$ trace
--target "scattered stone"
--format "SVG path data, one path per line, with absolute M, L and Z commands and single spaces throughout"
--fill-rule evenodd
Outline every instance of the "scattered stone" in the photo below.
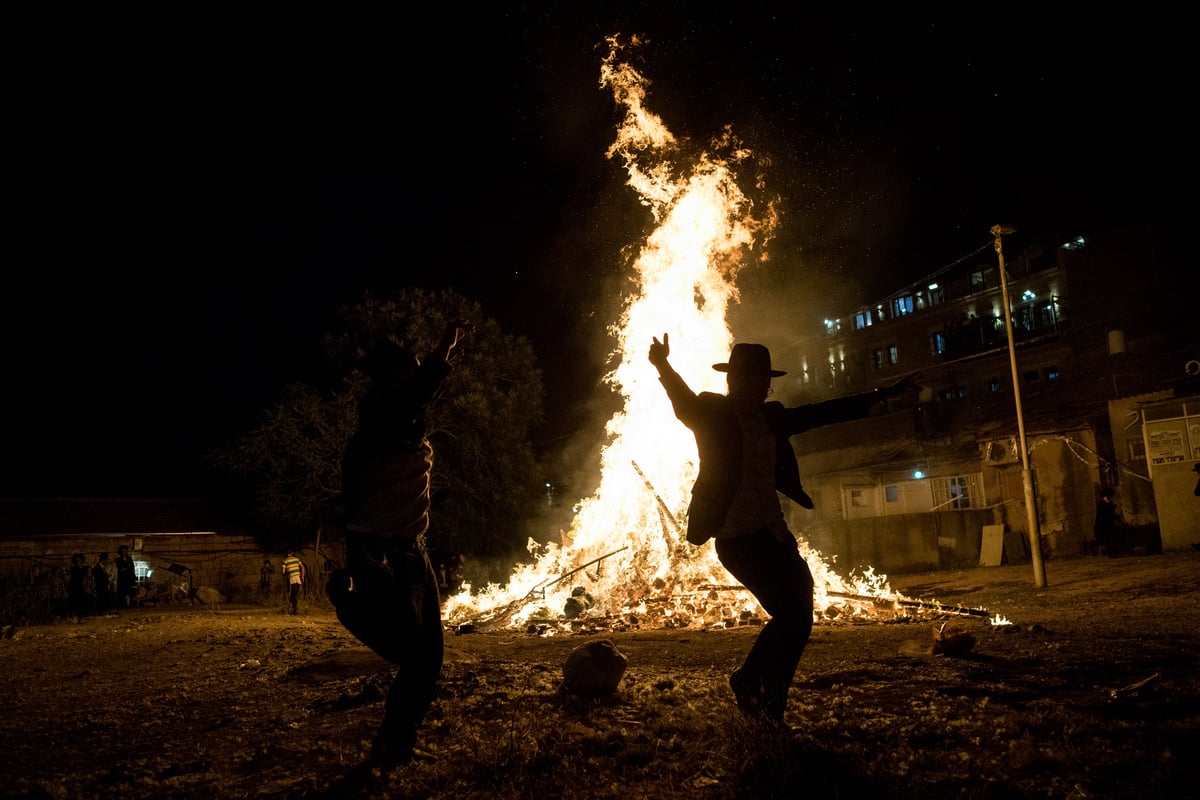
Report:
M 594 604 L 594 599 L 583 586 L 578 586 L 573 589 L 571 597 L 568 598 L 564 605 L 564 616 L 568 619 L 574 619 L 578 617 L 585 611 L 591 608 Z
M 194 590 L 194 598 L 204 605 L 218 606 L 226 602 L 225 597 L 213 587 L 201 585 Z
M 582 645 L 571 652 L 564 665 L 564 686 L 570 692 L 589 697 L 601 697 L 613 693 L 617 688 L 628 664 L 628 658 L 618 650 L 612 640 L 601 640 Z
M 971 651 L 976 643 L 976 637 L 959 626 L 952 626 L 946 623 L 932 627 L 933 652 L 949 655 L 962 655 Z

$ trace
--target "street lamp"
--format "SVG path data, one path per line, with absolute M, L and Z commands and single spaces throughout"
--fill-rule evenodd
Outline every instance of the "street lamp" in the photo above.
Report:
M 1022 464 L 1022 478 L 1028 533 L 1034 570 L 1035 586 L 1043 588 L 1047 585 L 1041 547 L 1041 541 L 1023 416 L 1009 299 L 1008 286 L 1002 247 L 1002 237 L 1017 232 L 1013 226 L 994 225 L 990 231 L 994 239 L 994 248 L 997 254 L 1002 292 L 1004 317 L 1006 330 L 1018 427 L 1019 446 Z

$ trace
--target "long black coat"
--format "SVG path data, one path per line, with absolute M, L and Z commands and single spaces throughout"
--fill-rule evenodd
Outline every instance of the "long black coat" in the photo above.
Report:
M 688 512 L 687 540 L 695 545 L 702 544 L 715 535 L 723 523 L 736 489 L 741 467 L 741 432 L 729 396 L 706 392 L 697 395 L 670 366 L 660 369 L 660 381 L 666 390 L 676 415 L 695 434 L 700 464 Z M 817 427 L 865 417 L 882 398 L 878 392 L 869 392 L 791 408 L 775 401 L 764 403 L 761 409 L 765 420 L 776 439 L 775 489 L 797 502 L 801 502 L 803 491 L 795 455 L 788 440 L 792 436 Z

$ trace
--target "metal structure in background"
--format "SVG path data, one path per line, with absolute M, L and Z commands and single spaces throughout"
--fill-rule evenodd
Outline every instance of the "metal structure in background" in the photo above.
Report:
M 1035 496 L 1029 461 L 1029 453 L 1024 423 L 1010 306 L 1008 285 L 1002 246 L 1002 237 L 1016 232 L 1013 226 L 995 225 L 991 229 L 998 260 L 1003 302 L 1003 308 L 1018 428 L 1019 451 L 1022 467 L 1022 479 L 1028 531 L 1035 586 L 1042 588 L 1047 586 Z

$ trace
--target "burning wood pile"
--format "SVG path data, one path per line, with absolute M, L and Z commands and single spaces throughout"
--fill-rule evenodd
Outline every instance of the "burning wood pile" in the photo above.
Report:
M 600 483 L 594 495 L 579 502 L 570 530 L 561 532 L 561 542 L 529 545 L 535 563 L 517 566 L 505 586 L 466 587 L 445 601 L 446 620 L 462 632 L 495 628 L 551 634 L 565 631 L 658 628 L 732 628 L 765 623 L 766 616 L 748 590 L 722 583 L 730 579 L 711 546 L 693 547 L 686 542 L 681 523 L 699 467 L 694 436 L 678 423 L 645 353 L 649 342 L 666 331 L 686 338 L 675 365 L 684 374 L 698 377 L 694 391 L 724 391 L 722 376 L 710 367 L 731 350 L 733 339 L 725 314 L 740 297 L 735 281 L 741 270 L 766 261 L 764 247 L 778 221 L 773 199 L 743 193 L 737 174 L 753 164 L 752 153 L 728 131 L 702 148 L 679 141 L 647 106 L 647 81 L 619 56 L 623 46 L 613 36 L 600 80 L 626 112 L 607 155 L 618 160 L 656 225 L 629 266 L 632 289 L 610 331 L 613 341 L 612 370 L 603 380 L 623 401 L 604 428 L 608 441 L 600 456 Z M 816 621 L 829 624 L 882 623 L 951 615 L 987 616 L 981 609 L 964 609 L 899 596 L 887 587 L 885 576 L 842 577 L 834 572 L 803 540 L 799 547 L 814 576 Z M 761 176 L 755 172 L 754 195 L 762 195 Z
M 619 631 L 647 629 L 727 629 L 764 624 L 769 618 L 752 600 L 748 592 L 739 585 L 700 584 L 690 588 L 660 579 L 650 586 L 647 594 L 617 603 L 615 610 L 605 610 L 613 604 L 599 603 L 584 586 L 575 586 L 561 608 L 552 607 L 549 592 L 553 586 L 620 552 L 615 551 L 536 587 L 523 597 L 459 621 L 455 628 L 461 633 L 500 629 L 524 628 L 527 633 L 547 636 L 565 633 Z M 948 605 L 935 601 L 908 598 L 895 593 L 859 594 L 817 588 L 816 624 L 890 624 L 926 621 L 950 616 L 991 617 L 985 609 Z

